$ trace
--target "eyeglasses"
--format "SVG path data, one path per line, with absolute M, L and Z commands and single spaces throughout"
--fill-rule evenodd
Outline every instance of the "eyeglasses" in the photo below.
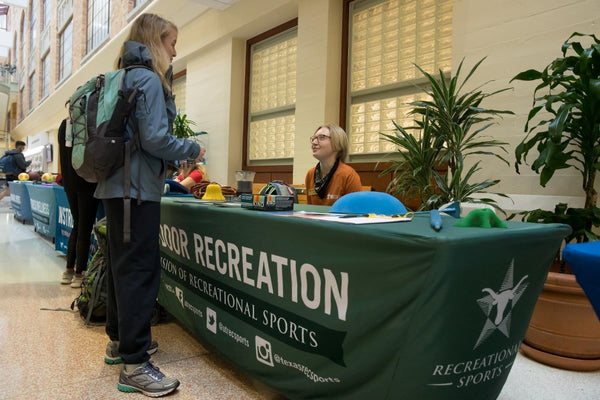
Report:
M 320 135 L 314 135 L 309 138 L 310 143 L 312 143 L 315 139 L 319 141 L 317 142 L 322 142 L 326 140 L 330 139 L 330 136 L 322 134 L 318 134 Z

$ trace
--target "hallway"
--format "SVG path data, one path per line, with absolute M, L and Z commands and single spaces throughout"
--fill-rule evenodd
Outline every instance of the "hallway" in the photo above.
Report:
M 144 395 L 120 393 L 116 387 L 120 367 L 105 364 L 102 360 L 107 339 L 102 326 L 86 327 L 78 315 L 68 308 L 79 291 L 58 283 L 65 264 L 65 257 L 54 251 L 53 245 L 34 232 L 33 225 L 24 225 L 13 218 L 8 197 L 0 202 L 0 328 L 0 400 L 58 399 L 142 399 Z M 173 319 L 154 326 L 153 334 L 159 345 L 159 351 L 152 357 L 166 374 L 179 378 L 181 387 L 167 399 L 236 399 L 279 400 L 284 398 L 248 376 L 210 349 L 205 347 L 192 337 Z M 600 372 L 582 373 L 559 370 L 540 364 L 518 355 L 499 400 L 527 400 L 532 399 L 555 400 L 596 400 L 600 398 Z

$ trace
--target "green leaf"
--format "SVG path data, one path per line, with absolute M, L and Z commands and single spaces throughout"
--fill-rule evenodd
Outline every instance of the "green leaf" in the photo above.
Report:
M 530 81 L 539 79 L 542 77 L 542 73 L 538 71 L 533 69 L 529 69 L 518 74 L 509 81 L 511 82 L 515 80 Z

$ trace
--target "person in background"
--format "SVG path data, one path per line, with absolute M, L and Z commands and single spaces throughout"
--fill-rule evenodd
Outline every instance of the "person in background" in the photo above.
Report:
M 176 390 L 180 383 L 177 379 L 166 376 L 150 360 L 150 352 L 155 351 L 151 333 L 151 320 L 159 289 L 161 272 L 159 248 L 160 200 L 164 187 L 168 160 L 192 159 L 200 162 L 200 145 L 192 140 L 178 138 L 172 135 L 173 121 L 176 115 L 176 108 L 171 89 L 172 77 L 172 60 L 177 54 L 175 48 L 179 31 L 174 24 L 154 14 L 143 13 L 133 22 L 128 37 L 122 47 L 116 62 L 118 68 L 136 65 L 144 65 L 153 69 L 133 68 L 127 74 L 124 84 L 126 88 L 138 88 L 135 107 L 128 118 L 125 137 L 131 140 L 134 131 L 138 131 L 140 148 L 135 148 L 131 155 L 130 182 L 131 186 L 130 223 L 131 230 L 130 241 L 126 244 L 124 232 L 124 172 L 122 167 L 108 178 L 98 183 L 95 196 L 103 201 L 107 219 L 108 247 L 107 292 L 107 315 L 106 332 L 110 340 L 106 349 L 105 362 L 112 364 L 123 362 L 117 386 L 121 392 L 140 392 L 146 396 L 155 397 L 166 395 Z
M 312 154 L 319 162 L 306 173 L 305 182 L 308 204 L 325 205 L 331 205 L 338 199 L 346 194 L 363 190 L 360 179 L 356 171 L 344 162 L 348 154 L 348 136 L 342 128 L 334 124 L 319 126 L 310 139 Z
M 73 288 L 81 288 L 83 273 L 87 268 L 88 257 L 90 249 L 91 235 L 97 213 L 99 202 L 93 195 L 97 184 L 87 182 L 76 173 L 71 163 L 72 147 L 66 145 L 66 131 L 67 121 L 63 120 L 58 131 L 59 157 L 61 169 L 61 182 L 68 200 L 73 220 L 73 226 L 68 240 L 66 266 L 66 270 L 62 275 L 61 284 L 69 284 Z
M 189 160 L 191 161 L 183 160 L 178 171 L 179 173 L 175 179 L 182 185 L 187 188 L 191 192 L 191 188 L 204 180 L 209 180 L 204 165 L 195 163 L 194 160 Z M 201 146 L 200 156 L 199 156 L 203 163 L 205 152 L 206 154 L 206 148 Z
M 18 179 L 18 175 L 23 172 L 26 172 L 26 168 L 31 164 L 31 161 L 26 161 L 23 154 L 22 154 L 26 146 L 26 143 L 22 141 L 16 141 L 15 149 L 6 151 L 5 155 L 13 157 L 13 170 L 5 173 L 6 181 L 6 187 L 0 194 L 0 200 L 10 194 L 10 187 L 7 183 Z

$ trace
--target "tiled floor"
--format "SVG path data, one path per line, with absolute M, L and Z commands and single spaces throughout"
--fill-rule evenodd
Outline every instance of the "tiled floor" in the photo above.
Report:
M 85 327 L 78 315 L 70 312 L 69 307 L 78 290 L 58 284 L 66 259 L 54 251 L 52 244 L 34 232 L 32 225 L 24 225 L 14 219 L 7 198 L 0 202 L 0 400 L 9 399 L 134 399 L 145 398 L 140 394 L 124 394 L 115 389 L 120 367 L 106 365 L 102 360 L 107 339 L 102 327 Z M 152 357 L 160 368 L 183 383 L 169 399 L 261 399 L 281 399 L 282 397 L 248 376 L 215 353 L 204 347 L 192 337 L 174 320 L 160 324 L 153 328 L 153 335 L 160 345 L 160 350 Z M 600 372 L 581 373 L 559 370 L 540 364 L 518 355 L 499 400 L 527 400 L 532 399 L 555 400 L 600 400 Z

